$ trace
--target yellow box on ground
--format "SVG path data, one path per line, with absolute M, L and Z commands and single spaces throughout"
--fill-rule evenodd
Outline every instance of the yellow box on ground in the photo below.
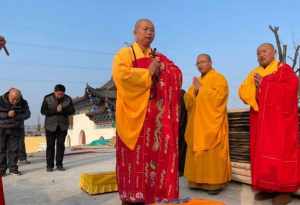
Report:
M 101 194 L 106 193 L 114 192 L 118 191 L 116 177 L 116 173 L 114 172 L 99 172 L 97 173 L 82 173 L 80 177 L 80 188 L 84 191 L 91 195 Z
M 25 139 L 26 152 L 28 153 L 32 153 L 40 151 L 44 151 L 46 146 L 46 140 L 45 136 L 26 136 Z

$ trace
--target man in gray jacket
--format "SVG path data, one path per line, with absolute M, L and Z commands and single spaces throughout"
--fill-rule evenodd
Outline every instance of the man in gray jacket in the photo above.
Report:
M 59 84 L 54 87 L 54 92 L 50 94 L 45 96 L 43 102 L 41 109 L 41 114 L 45 116 L 45 124 L 47 147 L 46 151 L 47 167 L 47 171 L 52 172 L 54 167 L 55 145 L 56 142 L 56 164 L 57 170 L 61 171 L 65 171 L 63 164 L 63 160 L 65 148 L 65 140 L 69 126 L 69 116 L 74 114 L 75 112 L 71 97 L 65 94 L 65 86 L 60 84 Z
M 23 99 L 20 90 L 16 89 L 17 88 L 13 88 L 0 97 L 0 175 L 3 176 L 6 174 L 6 170 L 8 167 L 11 174 L 19 175 L 21 174 L 18 169 L 17 163 L 18 159 L 19 138 L 24 128 L 24 121 L 30 117 L 30 112 L 27 101 Z

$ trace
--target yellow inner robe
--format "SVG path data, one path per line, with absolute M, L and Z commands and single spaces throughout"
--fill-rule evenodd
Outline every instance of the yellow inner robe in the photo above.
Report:
M 134 60 L 134 55 L 130 47 L 126 47 L 119 50 L 115 56 L 113 62 L 112 71 L 113 75 L 113 79 L 117 89 L 116 112 L 116 127 L 118 135 L 126 146 L 132 150 L 134 150 L 136 144 L 144 122 L 147 110 L 148 103 L 150 94 L 150 90 L 152 82 L 150 74 L 148 69 L 140 68 L 134 68 L 132 64 Z M 150 56 L 151 48 L 143 51 L 137 43 L 134 43 L 133 46 L 135 53 L 137 59 Z
M 185 103 L 188 113 L 188 119 L 185 137 L 187 144 L 187 152 L 185 168 L 185 176 L 189 182 L 206 185 L 221 185 L 231 180 L 231 166 L 229 152 L 228 131 L 227 100 L 229 92 L 227 82 L 223 75 L 212 69 L 206 75 L 198 78 L 201 85 L 197 95 L 194 94 L 195 89 L 193 85 L 188 90 L 184 97 Z
M 259 66 L 255 68 L 249 73 L 247 77 L 242 83 L 239 89 L 239 95 L 241 100 L 246 104 L 250 106 L 253 110 L 258 111 L 259 111 L 259 107 L 256 98 L 256 87 L 254 77 L 256 73 L 260 75 L 262 77 L 264 77 L 271 74 L 276 72 L 278 69 L 278 61 L 274 60 L 265 68 Z

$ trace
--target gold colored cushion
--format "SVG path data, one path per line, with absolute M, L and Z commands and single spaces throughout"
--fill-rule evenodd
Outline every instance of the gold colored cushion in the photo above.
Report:
M 99 173 L 85 173 L 81 174 L 80 179 L 80 185 L 81 189 L 91 195 L 113 192 L 118 191 L 116 177 L 116 173 L 114 172 L 103 172 Z

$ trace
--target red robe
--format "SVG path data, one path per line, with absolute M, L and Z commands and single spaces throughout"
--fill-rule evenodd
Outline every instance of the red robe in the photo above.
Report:
M 0 205 L 5 205 L 4 196 L 3 185 L 2 181 L 2 177 L 0 177 Z
M 252 169 L 252 184 L 254 188 L 261 191 L 274 192 L 294 192 L 300 187 L 300 140 L 298 132 L 298 101 L 297 97 L 298 83 L 298 78 L 288 64 L 281 64 L 277 72 L 263 78 L 257 97 L 259 106 L 259 113 L 251 109 L 250 122 L 251 159 Z
M 164 200 L 173 200 L 178 198 L 179 192 L 178 167 L 178 135 L 180 90 L 181 84 L 181 71 L 171 61 L 161 54 L 157 54 L 166 67 L 162 70 L 157 81 L 153 83 L 146 116 L 143 127 L 134 150 L 130 150 L 117 136 L 117 151 L 116 155 L 117 161 L 117 178 L 120 197 L 122 201 L 131 202 L 145 202 L 146 204 Z M 147 69 L 152 60 L 149 58 L 136 59 L 133 63 L 133 67 Z

